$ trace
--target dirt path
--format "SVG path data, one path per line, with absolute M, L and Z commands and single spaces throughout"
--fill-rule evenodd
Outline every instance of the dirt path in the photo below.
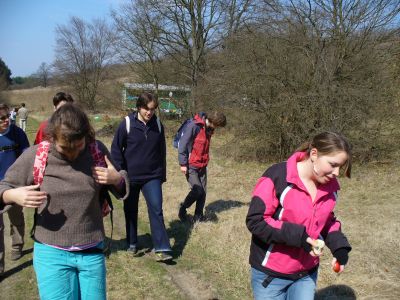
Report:
M 167 272 L 170 278 L 169 278 L 177 287 L 180 291 L 183 297 L 187 299 L 206 300 L 218 300 L 218 298 L 215 291 L 210 284 L 204 282 L 200 279 L 195 274 L 188 271 L 181 271 L 172 265 L 163 265 Z

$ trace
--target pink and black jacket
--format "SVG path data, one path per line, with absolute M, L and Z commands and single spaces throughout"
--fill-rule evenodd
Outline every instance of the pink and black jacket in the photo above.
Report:
M 302 237 L 305 231 L 313 239 L 322 238 L 332 253 L 341 248 L 347 248 L 350 252 L 351 248 L 346 238 L 341 231 L 341 224 L 335 217 L 333 212 L 336 202 L 339 185 L 336 179 L 318 187 L 317 195 L 314 203 L 298 175 L 297 162 L 303 160 L 306 154 L 302 152 L 296 152 L 285 162 L 279 163 L 270 167 L 258 181 L 254 189 L 246 221 L 247 226 L 252 235 L 249 263 L 252 267 L 272 276 L 288 278 L 299 278 L 315 270 L 319 264 L 319 257 L 313 257 L 301 247 Z

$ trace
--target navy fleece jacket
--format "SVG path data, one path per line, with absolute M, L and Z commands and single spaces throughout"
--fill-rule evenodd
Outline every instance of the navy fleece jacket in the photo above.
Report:
M 130 131 L 128 135 L 125 120 L 121 122 L 115 134 L 111 148 L 111 155 L 116 164 L 117 171 L 122 169 L 127 171 L 130 182 L 141 184 L 153 179 L 159 179 L 164 183 L 166 180 L 166 149 L 164 128 L 161 123 L 161 133 L 157 123 L 157 117 L 154 115 L 146 125 L 139 120 L 136 113 L 129 114 L 130 122 Z

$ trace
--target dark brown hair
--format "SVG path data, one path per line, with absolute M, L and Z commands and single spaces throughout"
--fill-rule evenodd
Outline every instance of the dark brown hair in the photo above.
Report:
M 53 141 L 59 140 L 61 139 L 71 144 L 73 142 L 81 139 L 86 137 L 87 142 L 92 142 L 95 138 L 95 134 L 93 129 L 87 116 L 84 111 L 77 106 L 72 103 L 66 103 L 53 113 L 48 123 L 46 131 L 46 136 Z
M 72 96 L 71 95 L 64 92 L 58 92 L 53 98 L 53 104 L 56 108 L 57 107 L 59 103 L 63 101 L 68 102 L 74 102 L 74 100 Z
M 136 104 L 137 109 L 143 108 L 147 108 L 147 107 L 150 102 L 154 102 L 155 104 L 155 108 L 159 107 L 158 106 L 158 101 L 156 97 L 152 94 L 148 92 L 145 92 L 140 95 L 139 96 L 137 101 Z
M 303 143 L 296 151 L 305 152 L 309 155 L 312 148 L 316 148 L 318 152 L 318 155 L 330 155 L 339 152 L 343 151 L 347 154 L 348 158 L 346 162 L 343 167 L 344 172 L 345 176 L 349 178 L 351 177 L 352 159 L 352 150 L 350 144 L 344 136 L 338 133 L 334 132 L 323 132 L 313 137 L 311 141 Z
M 226 116 L 223 113 L 215 111 L 207 115 L 207 119 L 216 127 L 225 127 L 227 122 L 226 120 Z

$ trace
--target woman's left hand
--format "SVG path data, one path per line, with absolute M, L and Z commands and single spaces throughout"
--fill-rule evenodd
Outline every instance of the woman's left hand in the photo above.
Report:
M 331 263 L 332 267 L 332 268 L 335 272 L 339 274 L 343 272 L 345 268 L 345 265 L 340 265 L 340 269 L 339 270 L 335 270 L 336 266 L 335 265 L 337 261 L 337 260 L 334 256 Z
M 96 182 L 100 184 L 109 185 L 113 185 L 118 186 L 122 178 L 121 174 L 117 171 L 110 161 L 107 156 L 105 156 L 105 160 L 107 165 L 107 168 L 103 167 L 97 167 L 97 166 L 92 168 L 93 176 Z

